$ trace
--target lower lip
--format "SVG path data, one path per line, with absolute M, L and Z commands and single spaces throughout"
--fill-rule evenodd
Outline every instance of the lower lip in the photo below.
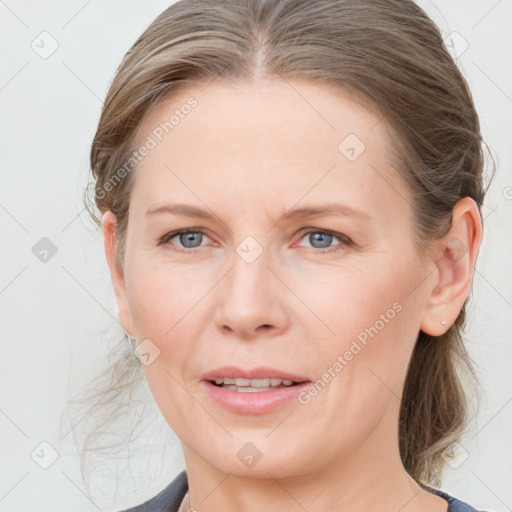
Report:
M 209 381 L 201 381 L 205 387 L 208 394 L 220 405 L 234 412 L 245 414 L 261 414 L 271 412 L 278 409 L 287 402 L 297 397 L 298 394 L 309 386 L 310 382 L 306 382 L 287 387 L 284 387 L 269 391 L 255 392 L 240 392 L 229 390 L 213 384 Z

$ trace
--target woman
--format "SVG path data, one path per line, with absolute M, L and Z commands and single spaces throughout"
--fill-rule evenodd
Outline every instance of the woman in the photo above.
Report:
M 107 95 L 91 151 L 97 221 L 101 225 L 118 308 L 119 321 L 136 350 L 155 401 L 168 424 L 181 440 L 187 468 L 162 493 L 131 511 L 376 510 L 412 512 L 468 512 L 476 509 L 437 489 L 442 468 L 466 423 L 466 402 L 455 366 L 472 368 L 460 335 L 483 228 L 480 210 L 484 197 L 482 141 L 478 118 L 467 84 L 444 46 L 438 29 L 420 8 L 408 0 L 321 1 L 305 0 L 181 0 L 167 9 L 146 30 L 123 59 Z

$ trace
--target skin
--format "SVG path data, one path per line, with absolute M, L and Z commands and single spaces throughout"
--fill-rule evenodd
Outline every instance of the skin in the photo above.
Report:
M 192 95 L 199 103 L 138 165 L 131 197 L 123 270 L 114 266 L 115 215 L 106 211 L 102 222 L 106 249 L 122 327 L 140 342 L 148 338 L 161 352 L 145 369 L 149 386 L 164 417 L 183 443 L 191 505 L 201 512 L 224 511 L 380 510 L 447 512 L 447 501 L 421 489 L 402 467 L 397 440 L 399 405 L 408 364 L 419 329 L 436 336 L 444 333 L 455 320 L 469 292 L 475 261 L 483 232 L 475 202 L 465 197 L 454 207 L 450 232 L 421 252 L 413 241 L 412 198 L 393 166 L 391 142 L 384 121 L 340 90 L 324 84 L 298 80 L 291 82 L 263 80 L 249 86 L 218 79 L 209 85 L 196 83 L 159 105 L 140 126 L 140 142 Z M 200 384 L 201 374 L 229 363 L 243 367 L 270 366 L 318 380 L 348 348 L 359 333 L 373 324 L 396 302 L 402 309 L 306 406 L 293 400 L 272 413 L 253 415 L 230 412 L 212 401 Z M 292 208 L 339 202 L 365 213 L 365 217 L 334 215 L 286 220 L 283 215 Z M 166 203 L 185 203 L 207 209 L 214 217 L 206 219 L 166 213 L 146 215 L 148 209 Z M 178 235 L 159 245 L 162 236 L 185 227 L 204 231 L 199 247 L 186 248 Z M 352 132 L 367 146 L 355 161 L 349 161 L 337 147 Z M 256 260 L 248 264 L 235 250 L 247 236 L 254 237 L 264 250 Z M 254 467 L 245 467 L 236 454 L 249 441 L 263 454 Z M 323 246 L 303 228 L 333 231 L 351 239 L 353 244 L 335 236 Z M 456 239 L 465 248 L 453 254 L 446 242 Z

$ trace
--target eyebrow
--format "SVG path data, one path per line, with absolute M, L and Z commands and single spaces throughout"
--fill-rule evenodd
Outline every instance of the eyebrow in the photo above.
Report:
M 289 220 L 319 217 L 329 215 L 337 215 L 360 218 L 364 220 L 371 220 L 370 214 L 341 203 L 328 203 L 322 205 L 297 208 L 292 209 L 283 215 L 283 219 Z M 150 215 L 165 213 L 207 219 L 212 219 L 217 216 L 204 209 L 185 204 L 172 204 L 168 203 L 163 205 L 151 208 L 145 214 Z
M 328 203 L 317 206 L 309 206 L 301 208 L 292 209 L 282 217 L 286 219 L 296 219 L 311 218 L 329 215 L 337 215 L 360 218 L 366 220 L 370 220 L 370 215 L 367 213 L 344 204 L 338 203 Z

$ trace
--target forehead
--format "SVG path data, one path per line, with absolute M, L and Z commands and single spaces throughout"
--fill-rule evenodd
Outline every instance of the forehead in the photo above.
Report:
M 217 79 L 212 82 L 204 82 L 177 86 L 144 120 L 139 129 L 139 139 L 160 126 L 164 129 L 163 138 L 180 142 L 180 133 L 186 139 L 194 129 L 201 135 L 205 143 L 223 136 L 219 133 L 230 131 L 231 138 L 222 140 L 224 146 L 228 144 L 239 147 L 241 142 L 248 142 L 246 135 L 258 135 L 249 145 L 255 150 L 278 137 L 281 145 L 287 141 L 293 146 L 299 138 L 303 149 L 321 145 L 332 148 L 332 142 L 341 141 L 345 135 L 352 133 L 363 140 L 371 137 L 372 145 L 389 153 L 392 147 L 388 137 L 388 128 L 379 112 L 370 111 L 368 103 L 364 106 L 353 94 L 329 84 L 304 80 L 264 80 L 250 84 L 240 83 L 224 79 Z M 192 97 L 196 106 L 188 107 Z M 242 147 L 246 152 L 249 147 Z
M 395 170 L 395 152 L 387 126 L 378 114 L 369 110 L 348 93 L 331 85 L 301 80 L 270 80 L 248 85 L 218 79 L 212 82 L 195 83 L 181 88 L 162 102 L 145 118 L 138 131 L 138 145 L 144 145 L 151 138 L 153 147 L 137 166 L 134 190 L 138 203 L 147 205 L 163 199 L 166 194 L 183 194 L 196 203 L 199 196 L 219 203 L 219 195 L 237 204 L 251 203 L 255 206 L 263 200 L 292 203 L 306 195 L 313 200 L 322 200 L 327 192 L 331 199 L 350 199 L 356 208 L 374 196 L 374 207 L 379 207 L 379 201 L 404 195 L 403 185 Z

